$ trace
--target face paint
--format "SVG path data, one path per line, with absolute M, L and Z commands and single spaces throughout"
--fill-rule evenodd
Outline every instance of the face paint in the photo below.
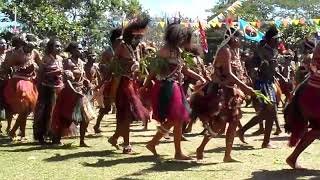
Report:
M 131 43 L 132 47 L 137 47 L 140 43 L 142 41 L 143 35 L 135 35 L 132 40 Z

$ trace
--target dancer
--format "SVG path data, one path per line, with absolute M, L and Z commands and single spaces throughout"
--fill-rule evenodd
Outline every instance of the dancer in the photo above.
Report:
M 275 148 L 270 142 L 270 137 L 274 120 L 277 124 L 277 127 L 280 128 L 277 118 L 277 103 L 275 85 L 276 68 L 278 65 L 277 54 L 278 38 L 279 38 L 277 29 L 274 27 L 272 27 L 266 32 L 265 39 L 262 44 L 261 42 L 256 53 L 254 59 L 259 69 L 258 76 L 256 83 L 256 89 L 261 90 L 264 95 L 268 97 L 272 101 L 272 105 L 262 104 L 256 101 L 254 102 L 254 106 L 259 106 L 258 114 L 254 117 L 245 125 L 238 132 L 239 137 L 242 142 L 246 143 L 244 137 L 244 133 L 249 129 L 259 123 L 265 120 L 265 124 L 264 139 L 262 144 L 262 148 Z
M 303 44 L 304 46 L 303 51 L 302 64 L 298 67 L 295 78 L 295 87 L 296 87 L 307 78 L 309 74 L 312 70 L 312 68 L 311 64 L 313 51 L 315 47 L 315 43 L 309 40 L 305 40 Z
M 23 37 L 17 39 L 19 42 L 15 49 L 7 56 L 4 62 L 9 69 L 12 68 L 12 78 L 8 80 L 4 88 L 4 101 L 7 105 L 7 109 L 9 114 L 18 114 L 18 117 L 13 127 L 9 133 L 9 137 L 13 138 L 16 136 L 16 132 L 18 128 L 20 129 L 21 133 L 20 132 L 21 139 L 25 139 L 25 130 L 27 118 L 30 113 L 34 111 L 38 97 L 38 93 L 36 85 L 34 81 L 36 77 L 36 73 L 38 68 L 37 64 L 34 61 L 38 54 L 33 50 L 36 45 L 35 43 Z
M 101 77 L 101 82 L 99 91 L 101 91 L 100 95 L 101 94 L 103 101 L 100 106 L 99 112 L 96 123 L 94 127 L 94 130 L 97 134 L 102 132 L 100 128 L 100 124 L 104 116 L 109 113 L 111 109 L 113 104 L 113 100 L 111 96 L 112 80 L 112 72 L 110 64 L 114 57 L 114 51 L 119 44 L 120 42 L 118 39 L 121 35 L 122 30 L 119 28 L 111 30 L 111 34 L 110 39 L 111 45 L 107 50 L 102 53 L 102 58 L 100 64 L 99 62 L 99 66 Z
M 62 46 L 59 40 L 55 39 L 50 39 L 46 46 L 45 51 L 45 55 L 42 61 L 44 63 L 40 67 L 40 69 L 38 77 L 39 97 L 35 113 L 33 129 L 34 139 L 41 143 L 45 143 L 46 137 L 52 138 L 51 126 L 53 109 L 54 109 L 56 103 L 57 97 L 64 85 L 63 82 L 63 68 L 62 59 L 59 55 L 61 52 Z
M 214 73 L 212 76 L 212 82 L 204 89 L 203 93 L 196 94 L 192 99 L 191 102 L 194 113 L 198 114 L 198 115 L 204 124 L 208 132 L 204 137 L 203 141 L 197 149 L 197 159 L 203 159 L 203 153 L 206 145 L 212 137 L 215 137 L 219 132 L 225 128 L 225 122 L 229 123 L 226 135 L 226 148 L 223 162 L 236 162 L 236 160 L 231 157 L 231 152 L 236 131 L 236 129 L 240 123 L 241 113 L 240 107 L 244 96 L 243 92 L 248 95 L 254 97 L 255 93 L 253 89 L 245 84 L 244 79 L 244 70 L 241 63 L 239 51 L 241 38 L 241 32 L 233 28 L 229 28 L 225 34 L 225 39 L 222 44 L 220 49 L 218 51 L 213 63 Z
M 156 156 L 157 156 L 156 146 L 164 135 L 168 133 L 171 127 L 175 127 L 173 131 L 174 135 L 175 154 L 174 158 L 178 160 L 190 160 L 191 158 L 185 155 L 182 151 L 181 147 L 182 127 L 184 123 L 189 121 L 189 115 L 190 109 L 182 87 L 184 74 L 185 75 L 201 81 L 203 84 L 206 80 L 186 67 L 181 56 L 182 50 L 180 49 L 189 46 L 191 42 L 192 32 L 183 27 L 179 24 L 168 25 L 165 36 L 165 45 L 159 50 L 159 59 L 157 60 L 168 65 L 164 66 L 161 66 L 159 70 L 150 74 L 144 88 L 151 88 L 151 79 L 157 79 L 152 91 L 152 106 L 154 119 L 161 123 L 161 125 L 158 129 L 158 131 L 154 136 L 151 141 L 149 141 L 146 147 Z
M 124 144 L 123 153 L 126 154 L 131 154 L 134 152 L 130 144 L 130 125 L 134 120 L 138 120 L 147 121 L 149 118 L 149 114 L 148 110 L 144 107 L 139 95 L 138 90 L 137 78 L 136 74 L 139 69 L 139 59 L 137 59 L 137 47 L 144 35 L 149 21 L 148 19 L 137 19 L 137 20 L 128 25 L 124 30 L 123 36 L 123 40 L 118 46 L 115 50 L 114 63 L 117 63 L 121 68 L 115 69 L 114 76 L 113 78 L 117 81 L 118 87 L 112 87 L 117 89 L 115 103 L 116 101 L 116 117 L 117 121 L 116 130 L 114 134 L 108 141 L 114 147 L 118 148 L 117 141 L 120 136 L 122 136 L 124 141 L 123 146 Z
M 3 88 L 5 84 L 5 77 L 6 76 L 2 77 L 3 75 L 2 74 L 6 72 L 4 72 L 0 71 L 0 133 L 2 133 L 2 120 L 5 120 L 5 105 L 3 99 Z M 5 40 L 6 39 L 0 39 L 0 67 L 1 67 L 3 62 L 4 62 L 6 55 L 7 44 Z
M 292 102 L 285 108 L 284 115 L 286 123 L 285 127 L 287 132 L 291 133 L 289 144 L 291 146 L 297 145 L 293 152 L 289 156 L 286 160 L 289 166 L 295 169 L 303 169 L 297 162 L 299 156 L 314 140 L 320 137 L 320 113 L 319 115 L 320 108 L 319 104 L 320 98 L 320 76 L 319 71 L 316 71 L 311 74 L 309 78 L 302 82 L 296 90 L 293 97 Z M 314 50 L 313 59 L 314 64 L 317 70 L 320 69 L 320 44 L 318 44 Z
M 64 66 L 65 80 L 65 86 L 60 93 L 57 99 L 55 109 L 54 107 L 52 122 L 51 126 L 55 136 L 53 140 L 53 144 L 61 144 L 61 139 L 64 134 L 64 130 L 68 129 L 73 123 L 80 124 L 80 146 L 86 147 L 87 145 L 84 141 L 87 125 L 88 127 L 89 122 L 95 118 L 92 107 L 83 89 L 89 87 L 84 87 L 84 83 L 90 86 L 90 82 L 85 78 L 84 66 L 84 62 L 79 58 L 82 58 L 83 52 L 81 44 L 75 42 L 71 42 L 65 50 L 71 54 L 71 56 L 69 59 L 65 60 L 63 66 Z

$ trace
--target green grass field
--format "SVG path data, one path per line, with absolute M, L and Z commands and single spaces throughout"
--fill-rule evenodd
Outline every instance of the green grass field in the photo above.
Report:
M 239 163 L 222 163 L 224 152 L 224 137 L 216 138 L 211 140 L 207 147 L 204 161 L 179 162 L 173 160 L 173 153 L 174 148 L 172 140 L 162 140 L 162 143 L 157 147 L 158 153 L 162 155 L 160 159 L 155 159 L 145 147 L 147 141 L 151 139 L 155 132 L 156 127 L 156 123 L 152 122 L 149 127 L 150 131 L 141 131 L 142 127 L 140 122 L 132 125 L 131 141 L 134 149 L 138 154 L 134 155 L 123 155 L 121 150 L 116 150 L 106 142 L 108 137 L 110 137 L 115 129 L 115 115 L 106 116 L 102 124 L 103 132 L 101 136 L 93 135 L 92 128 L 94 122 L 90 125 L 86 140 L 89 148 L 78 147 L 79 142 L 79 138 L 67 139 L 63 139 L 64 146 L 40 146 L 32 142 L 32 121 L 28 121 L 27 126 L 27 142 L 12 142 L 4 135 L 0 136 L 0 179 L 21 179 L 25 180 L 32 179 L 152 179 L 156 180 L 173 179 L 237 179 L 264 179 L 268 180 L 281 179 L 320 179 L 320 144 L 317 140 L 304 152 L 300 158 L 300 164 L 312 170 L 291 170 L 285 163 L 285 159 L 293 149 L 289 148 L 287 144 L 288 135 L 283 133 L 279 136 L 272 136 L 273 144 L 279 147 L 278 149 L 260 149 L 262 136 L 250 136 L 251 133 L 256 130 L 256 127 L 248 131 L 246 138 L 249 143 L 248 145 L 242 144 L 237 137 L 234 144 L 233 157 L 240 161 Z M 203 130 L 199 121 L 194 127 L 193 132 L 187 136 L 190 141 L 181 143 L 187 155 L 188 154 L 195 157 L 195 150 L 202 140 L 202 136 L 197 134 Z M 254 114 L 253 110 L 248 108 L 244 108 L 245 113 L 241 123 L 246 123 Z M 282 124 L 283 124 L 282 114 L 279 114 Z M 6 126 L 5 121 L 2 125 Z

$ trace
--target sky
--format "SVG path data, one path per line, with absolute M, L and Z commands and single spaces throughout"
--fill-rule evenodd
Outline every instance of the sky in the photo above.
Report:
M 205 12 L 207 8 L 208 9 L 212 8 L 215 4 L 216 0 L 140 0 L 141 3 L 144 9 L 148 9 L 151 16 L 161 16 L 159 17 L 165 16 L 166 13 L 168 17 L 169 16 L 174 16 L 176 13 L 177 15 L 180 10 L 182 16 L 185 17 L 195 18 L 198 17 L 201 19 L 206 19 L 209 14 Z

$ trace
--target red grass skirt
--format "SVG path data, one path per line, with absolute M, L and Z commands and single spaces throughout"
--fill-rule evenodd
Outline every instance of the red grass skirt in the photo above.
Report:
M 291 132 L 291 136 L 289 142 L 289 146 L 295 146 L 299 141 L 308 128 L 309 127 L 320 130 L 320 89 L 309 85 L 308 86 L 307 81 L 304 85 L 303 83 L 296 92 L 291 103 L 287 106 L 284 113 L 286 122 L 287 131 Z
M 67 84 L 61 91 L 57 99 L 56 104 L 53 111 L 52 123 L 51 126 L 52 130 L 55 134 L 62 135 L 62 134 L 67 135 L 65 136 L 70 135 L 71 130 L 68 130 L 71 126 L 74 120 L 72 115 L 74 111 L 74 109 L 80 97 L 78 94 L 76 94 Z
M 183 121 L 185 122 L 190 120 L 190 110 L 191 112 L 189 105 L 187 101 L 182 87 L 178 85 L 178 83 L 171 81 L 157 81 L 152 90 L 152 96 L 151 101 L 152 99 L 153 118 L 159 122 L 163 122 L 167 120 L 170 121 Z
M 8 80 L 8 81 L 4 89 L 4 95 L 5 103 L 7 104 L 10 111 L 15 114 L 26 113 L 34 111 L 37 102 L 38 94 L 37 88 L 35 84 L 31 81 L 13 78 L 13 79 Z
M 126 77 L 122 77 L 120 81 L 119 86 L 117 90 L 116 97 L 117 120 L 120 121 L 127 120 L 129 116 L 130 121 L 141 120 L 141 121 L 145 121 L 149 119 L 149 111 L 146 109 L 141 101 L 141 99 L 140 95 L 138 91 L 138 85 L 135 81 L 130 79 Z

